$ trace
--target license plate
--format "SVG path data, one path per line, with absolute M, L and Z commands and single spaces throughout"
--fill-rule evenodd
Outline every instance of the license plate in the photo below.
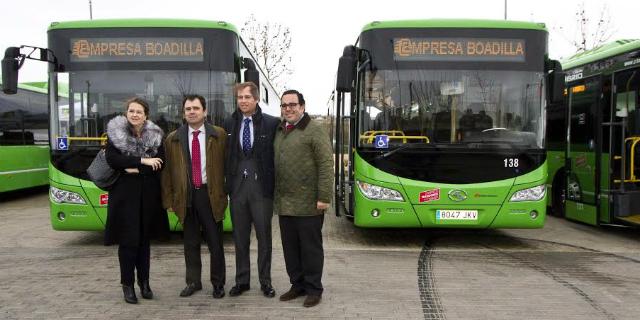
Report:
M 436 220 L 469 220 L 476 221 L 478 216 L 478 210 L 436 210 Z

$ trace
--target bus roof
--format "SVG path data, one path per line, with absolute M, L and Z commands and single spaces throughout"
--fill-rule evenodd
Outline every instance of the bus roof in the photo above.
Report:
M 623 39 L 610 42 L 589 50 L 577 54 L 571 57 L 566 59 L 561 62 L 563 69 L 566 70 L 603 59 L 621 54 L 625 52 L 634 50 L 640 48 L 640 39 Z
M 526 29 L 546 31 L 545 23 L 539 23 L 519 21 L 497 20 L 467 19 L 427 19 L 425 20 L 405 20 L 383 21 L 375 21 L 368 24 L 363 27 L 362 32 L 375 29 L 413 28 L 482 28 L 505 29 Z
M 52 22 L 48 30 L 72 29 L 95 28 L 197 28 L 220 29 L 228 30 L 237 34 L 238 32 L 234 25 L 223 21 L 195 20 L 181 19 L 154 19 L 142 18 L 140 19 L 110 19 L 88 20 L 69 21 L 59 22 Z

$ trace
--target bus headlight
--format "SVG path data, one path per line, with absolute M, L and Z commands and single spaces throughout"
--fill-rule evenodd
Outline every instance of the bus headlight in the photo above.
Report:
M 50 188 L 50 193 L 52 201 L 59 203 L 85 204 L 87 204 L 82 197 L 77 193 L 60 189 L 52 186 Z
M 376 200 L 402 201 L 404 201 L 403 196 L 398 191 L 391 189 L 367 183 L 361 181 L 357 181 L 357 184 L 361 193 L 369 199 Z
M 518 191 L 514 193 L 510 200 L 510 201 L 514 202 L 527 201 L 536 201 L 540 200 L 545 196 L 546 188 L 544 184 L 538 186 Z

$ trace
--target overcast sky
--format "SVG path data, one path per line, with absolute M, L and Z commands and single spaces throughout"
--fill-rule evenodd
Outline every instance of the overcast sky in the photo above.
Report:
M 228 21 L 240 29 L 252 12 L 258 20 L 269 20 L 290 27 L 293 41 L 290 49 L 293 57 L 292 68 L 294 72 L 288 82 L 288 87 L 297 89 L 305 94 L 308 111 L 312 113 L 326 113 L 327 102 L 331 92 L 339 58 L 345 45 L 353 44 L 363 26 L 371 21 L 382 20 L 448 18 L 504 19 L 504 0 L 437 0 L 406 1 L 402 0 L 332 1 L 288 1 L 241 0 L 227 1 L 182 0 L 176 1 L 140 0 L 92 0 L 93 19 L 132 18 L 178 18 Z M 552 58 L 570 57 L 574 51 L 568 40 L 576 38 L 576 12 L 579 4 L 584 3 L 591 19 L 597 19 L 605 2 L 612 20 L 614 35 L 611 39 L 640 38 L 640 29 L 637 22 L 640 9 L 640 1 L 620 0 L 603 1 L 599 0 L 508 0 L 507 19 L 514 20 L 545 22 L 550 33 L 550 54 Z M 0 39 L 2 53 L 7 46 L 28 45 L 47 47 L 46 29 L 52 21 L 83 20 L 89 18 L 89 0 L 33 0 L 29 1 L 3 1 L 0 26 L 4 33 Z M 27 61 L 20 74 L 20 82 L 46 80 L 46 63 Z

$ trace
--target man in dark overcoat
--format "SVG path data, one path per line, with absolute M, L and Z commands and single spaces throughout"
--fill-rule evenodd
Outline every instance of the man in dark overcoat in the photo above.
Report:
M 251 225 L 255 228 L 258 245 L 258 266 L 259 280 L 263 296 L 274 297 L 276 293 L 271 284 L 272 226 L 272 208 L 274 184 L 273 142 L 279 119 L 263 113 L 258 103 L 260 97 L 258 88 L 253 82 L 244 82 L 236 86 L 238 109 L 225 122 L 224 127 L 228 135 L 228 142 L 226 146 L 225 177 L 231 201 L 231 214 L 236 255 L 236 284 L 229 292 L 230 296 L 237 296 L 250 289 L 250 245 Z

